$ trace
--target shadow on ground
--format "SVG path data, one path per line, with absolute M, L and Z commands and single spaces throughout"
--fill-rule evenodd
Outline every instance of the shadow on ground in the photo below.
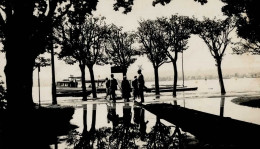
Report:
M 78 127 L 70 124 L 70 120 L 71 120 L 74 113 L 74 107 L 61 107 L 57 106 L 55 107 L 43 107 L 35 109 L 28 111 L 18 111 L 10 113 L 3 112 L 1 118 L 1 128 L 0 139 L 1 149 L 7 149 L 21 148 L 50 149 L 49 144 L 58 144 L 57 139 L 58 136 L 67 134 L 70 131 Z

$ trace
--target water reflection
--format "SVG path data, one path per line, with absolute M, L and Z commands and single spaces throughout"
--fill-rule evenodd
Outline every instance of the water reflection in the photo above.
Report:
M 132 116 L 131 107 L 128 103 L 125 103 L 123 107 L 123 117 L 119 117 L 119 122 L 118 126 L 114 127 L 109 138 L 109 147 L 112 148 L 136 148 L 137 146 L 135 140 L 139 137 L 139 133 L 137 127 L 137 125 L 131 123 Z
M 150 121 L 145 121 L 145 110 L 142 108 L 138 106 L 134 106 L 134 121 L 139 127 L 140 137 L 141 141 L 144 141 L 147 134 L 146 132 L 147 124 Z
M 148 134 L 146 138 L 147 143 L 146 148 L 183 148 L 180 142 L 181 142 L 180 139 L 182 135 L 179 129 L 179 127 L 175 127 L 175 130 L 173 134 L 171 134 L 171 127 L 167 126 L 166 126 L 162 123 L 161 122 L 159 117 L 155 117 L 157 118 L 155 126 L 153 126 L 151 132 L 149 133 Z
M 223 117 L 224 115 L 224 106 L 225 100 L 225 96 L 221 96 L 220 109 L 220 116 Z
M 116 114 L 116 104 L 114 103 L 113 102 L 111 106 L 111 104 L 107 105 L 108 112 L 107 115 L 108 122 L 112 121 L 113 125 L 113 127 L 114 129 L 117 125 L 118 127 L 119 120 L 119 116 L 120 115 Z
M 122 104 L 110 103 L 105 106 L 107 108 L 106 119 L 103 126 L 96 128 L 96 109 L 97 105 L 93 103 L 92 114 L 92 118 L 87 118 L 87 112 L 90 112 L 86 105 L 83 106 L 83 130 L 81 133 L 77 131 L 71 131 L 68 136 L 67 143 L 75 148 L 180 148 L 181 143 L 180 138 L 184 138 L 185 135 L 181 133 L 180 128 L 171 124 L 171 126 L 165 125 L 163 121 L 162 123 L 160 118 L 154 115 L 137 105 L 133 105 L 132 103 L 124 103 Z M 89 131 L 87 128 L 87 124 L 90 124 L 86 121 L 91 121 L 91 125 Z M 112 126 L 110 127 L 104 126 L 106 121 Z M 156 121 L 147 121 L 146 115 L 150 117 L 147 119 L 153 119 Z M 149 129 L 146 128 L 149 127 Z
M 96 130 L 95 131 L 96 117 L 96 104 L 93 104 L 92 118 L 92 122 L 91 127 L 89 131 L 87 129 L 87 105 L 83 105 L 83 130 L 81 138 L 75 147 L 76 148 L 93 148 L 93 144 L 95 140 Z

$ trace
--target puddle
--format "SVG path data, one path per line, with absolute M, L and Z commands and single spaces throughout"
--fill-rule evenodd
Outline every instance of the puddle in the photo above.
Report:
M 57 145 L 51 145 L 51 148 L 121 148 L 180 148 L 180 146 L 184 146 L 184 142 L 186 143 L 185 146 L 192 146 L 196 144 L 198 145 L 198 140 L 196 140 L 194 136 L 186 132 L 181 131 L 181 128 L 177 127 L 174 125 L 162 119 L 160 119 L 155 115 L 135 104 L 131 102 L 131 103 L 116 103 L 96 104 L 86 104 L 76 108 L 75 113 L 71 122 L 79 127 L 72 131 L 67 135 L 58 137 Z
M 57 143 L 49 146 L 54 149 L 61 148 L 61 149 L 80 148 L 177 148 L 175 149 L 184 148 L 206 148 L 210 147 L 221 148 L 237 148 L 231 144 L 210 144 L 198 139 L 197 137 L 188 132 L 184 132 L 181 127 L 179 127 L 160 118 L 141 107 L 139 105 L 132 102 L 120 102 L 118 103 L 106 102 L 100 103 L 91 103 L 75 105 L 75 112 L 70 123 L 79 127 L 72 131 L 71 131 L 66 135 L 57 137 Z M 169 101 L 165 101 L 165 103 L 177 104 L 182 107 L 193 109 L 223 117 L 228 117 L 257 124 L 260 124 L 259 117 L 259 109 L 242 106 L 235 104 L 231 102 L 232 97 L 218 97 L 220 98 L 182 99 Z M 250 115 L 247 113 L 256 113 Z

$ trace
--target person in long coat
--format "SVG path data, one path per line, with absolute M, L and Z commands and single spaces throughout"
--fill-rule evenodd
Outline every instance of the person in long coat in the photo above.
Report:
M 138 81 L 138 85 L 139 95 L 141 99 L 141 102 L 144 102 L 144 92 L 143 94 L 144 90 L 144 86 L 145 88 L 144 82 L 144 78 L 142 74 L 141 69 L 140 69 L 137 71 L 139 75 L 137 79 Z
M 118 84 L 116 79 L 115 79 L 113 74 L 111 74 L 110 87 L 110 93 L 112 97 L 113 102 L 116 102 L 116 98 L 115 95 L 116 97 L 115 93 L 116 89 L 117 91 L 117 86 Z
M 126 76 L 124 76 L 121 84 L 122 92 L 122 98 L 126 100 L 124 101 L 127 101 L 128 102 L 130 97 L 132 96 L 130 95 L 131 87 L 129 81 L 128 81 Z
M 133 93 L 133 100 L 137 100 L 136 99 L 138 96 L 138 91 L 139 93 L 138 88 L 138 83 L 137 76 L 134 76 L 134 80 L 132 81 Z
M 109 96 L 110 96 L 109 100 L 110 98 L 111 100 L 110 92 L 110 81 L 107 77 L 105 80 L 106 90 L 106 94 L 105 99 Z

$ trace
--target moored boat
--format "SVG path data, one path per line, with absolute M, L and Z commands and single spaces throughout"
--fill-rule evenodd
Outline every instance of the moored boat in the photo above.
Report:
M 82 90 L 81 77 L 75 77 L 71 76 L 67 79 L 65 79 L 61 81 L 56 82 L 56 96 L 58 97 L 75 96 L 82 96 L 83 94 Z M 98 93 L 102 93 L 106 92 L 106 89 L 104 85 L 105 79 L 101 79 L 103 80 L 95 80 L 96 86 L 96 92 Z M 87 96 L 91 94 L 92 92 L 91 84 L 91 80 L 86 80 L 86 92 Z

